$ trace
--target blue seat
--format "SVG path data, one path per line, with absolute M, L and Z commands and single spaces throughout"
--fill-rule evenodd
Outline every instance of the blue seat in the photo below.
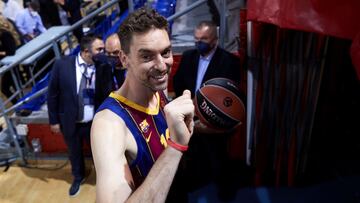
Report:
M 46 94 L 43 94 L 43 95 L 36 98 L 22 105 L 17 108 L 16 109 L 17 112 L 22 110 L 26 110 L 35 111 L 40 109 L 43 103 L 44 104 L 46 101 Z M 47 73 L 44 77 L 33 86 L 31 92 L 30 92 L 20 99 L 18 102 L 20 102 L 26 99 L 40 90 L 48 86 L 49 81 L 50 77 L 50 73 Z

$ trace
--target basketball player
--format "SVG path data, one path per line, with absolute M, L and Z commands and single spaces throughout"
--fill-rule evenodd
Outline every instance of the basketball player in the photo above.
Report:
M 168 34 L 168 21 L 153 10 L 142 8 L 129 15 L 127 19 L 121 25 L 119 33 L 122 47 L 121 56 L 121 62 L 128 70 L 126 79 L 121 87 L 110 95 L 100 107 L 94 119 L 91 134 L 91 145 L 97 177 L 96 190 L 96 202 L 122 202 L 127 200 L 135 202 L 164 202 L 172 182 L 180 160 L 192 134 L 194 109 L 190 91 L 185 90 L 181 96 L 166 105 L 164 92 L 167 86 L 170 68 L 173 62 L 170 40 Z

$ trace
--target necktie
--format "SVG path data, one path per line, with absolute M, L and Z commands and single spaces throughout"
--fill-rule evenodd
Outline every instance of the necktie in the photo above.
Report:
M 78 121 L 79 121 L 83 120 L 84 114 L 84 104 L 83 91 L 86 87 L 87 79 L 85 75 L 87 74 L 88 65 L 85 64 L 81 64 L 85 67 L 81 78 L 79 90 L 78 97 Z

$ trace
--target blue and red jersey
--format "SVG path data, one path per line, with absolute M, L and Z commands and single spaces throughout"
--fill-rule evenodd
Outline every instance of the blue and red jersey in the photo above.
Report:
M 120 95 L 113 93 L 107 98 L 99 108 L 98 111 L 105 109 L 109 109 L 123 119 L 128 128 L 131 132 L 135 139 L 137 144 L 137 157 L 130 163 L 130 167 L 136 186 L 138 186 L 148 174 L 151 168 L 162 152 L 167 146 L 167 140 L 169 137 L 169 131 L 166 122 L 163 108 L 167 102 L 165 95 L 161 92 L 156 93 L 158 103 L 155 109 L 146 108 Z

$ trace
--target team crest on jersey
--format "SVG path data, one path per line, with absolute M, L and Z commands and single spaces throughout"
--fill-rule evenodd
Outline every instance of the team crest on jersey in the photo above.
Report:
M 141 130 L 143 133 L 147 133 L 148 130 L 150 126 L 149 125 L 146 120 L 146 119 L 142 121 L 139 125 L 141 129 Z

